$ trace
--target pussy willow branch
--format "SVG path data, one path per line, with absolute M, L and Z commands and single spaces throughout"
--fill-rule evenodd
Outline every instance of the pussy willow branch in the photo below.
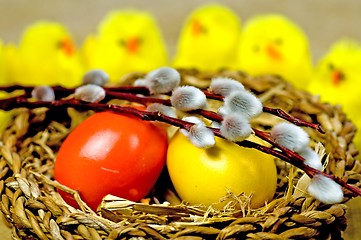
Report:
M 144 87 L 120 86 L 122 87 L 112 87 L 104 88 L 106 91 L 107 101 L 113 98 L 125 100 L 138 103 L 145 105 L 149 103 L 160 103 L 164 105 L 171 106 L 171 103 L 169 99 L 164 99 L 149 97 L 140 96 L 132 93 L 135 92 L 141 92 L 149 96 L 149 90 Z M 286 154 L 295 159 L 299 161 L 305 161 L 302 157 L 286 148 L 285 148 L 269 139 L 266 133 L 256 129 L 253 129 L 255 135 L 264 140 L 283 151 Z M 224 119 L 222 117 L 214 112 L 206 110 L 199 109 L 199 110 L 190 111 L 189 113 L 196 114 L 200 115 L 209 119 L 210 120 L 220 122 Z M 17 89 L 21 89 L 25 91 L 26 96 L 30 96 L 33 89 L 33 87 L 14 85 L 15 86 L 4 87 L 0 87 L 0 90 L 11 92 Z M 275 109 L 271 111 L 273 111 L 281 114 L 283 117 L 292 122 L 296 122 L 302 125 L 310 126 L 310 124 L 302 121 L 292 117 L 288 115 L 280 109 Z M 65 88 L 61 86 L 54 86 L 53 89 L 55 93 L 60 93 L 62 97 L 64 94 L 68 95 L 74 92 L 75 88 Z M 223 101 L 223 96 L 214 94 L 208 91 L 204 91 L 204 92 L 208 98 Z M 311 127 L 315 127 L 312 124 Z
M 103 87 L 107 94 L 107 99 L 115 97 L 131 101 L 134 97 L 130 94 L 141 94 L 145 96 L 149 96 L 150 94 L 149 89 L 145 87 L 139 86 L 118 86 L 116 87 Z M 263 106 L 263 112 L 271 114 L 281 118 L 290 122 L 298 126 L 302 126 L 309 127 L 315 129 L 321 133 L 325 133 L 320 124 L 311 123 L 300 119 L 295 118 L 285 112 L 281 109 Z M 8 92 L 12 92 L 16 90 L 24 90 L 27 96 L 31 96 L 31 92 L 34 88 L 34 87 L 18 85 L 11 86 L 0 86 L 0 90 Z M 60 86 L 52 86 L 53 89 L 57 98 L 58 99 L 66 96 L 74 92 L 75 88 L 67 88 Z M 161 103 L 165 105 L 170 105 L 170 102 L 155 98 L 145 98 L 143 99 L 136 98 L 138 101 L 138 103 L 145 104 L 151 102 L 156 102 Z M 212 99 L 216 100 L 223 101 L 224 97 L 220 95 L 215 94 L 207 90 L 202 90 L 208 99 Z
M 304 160 L 301 156 L 294 152 L 276 143 L 269 138 L 269 134 L 267 133 L 254 128 L 252 128 L 253 131 L 256 136 L 269 143 L 273 146 L 276 147 L 290 157 L 298 161 L 304 162 Z M 193 113 L 201 115 L 205 117 L 210 120 L 220 122 L 223 120 L 223 117 L 219 115 L 214 112 L 205 110 L 194 110 L 189 113 Z
M 273 115 L 277 116 L 294 124 L 298 126 L 306 126 L 315 129 L 321 133 L 325 133 L 320 124 L 311 123 L 300 119 L 295 118 L 285 112 L 281 109 L 268 107 L 267 106 L 263 106 L 263 112 L 269 113 Z M 223 101 L 224 97 L 220 95 L 215 94 L 210 91 L 206 90 L 202 91 L 204 92 L 207 98 L 216 100 Z
M 149 95 L 149 90 L 144 87 L 122 86 L 118 87 L 108 87 L 104 88 L 106 92 L 106 101 L 114 98 L 118 99 L 127 100 L 132 102 L 136 102 L 141 104 L 146 105 L 150 103 L 160 103 L 164 105 L 171 106 L 170 100 L 144 96 L 139 96 L 139 94 L 133 94 L 141 92 L 145 95 Z M 309 123 L 293 117 L 289 115 L 280 109 L 274 109 L 267 107 L 263 107 L 263 110 L 273 114 L 291 122 L 297 125 L 306 126 L 314 128 L 321 132 L 324 132 L 319 124 L 315 124 Z M 269 138 L 267 133 L 261 131 L 253 128 L 253 130 L 256 136 L 266 141 L 272 145 L 278 148 L 286 154 L 298 161 L 305 161 L 302 157 L 286 148 L 274 142 Z M 191 112 L 189 113 L 198 114 L 209 119 L 213 121 L 221 122 L 223 119 L 222 117 L 214 112 L 200 109 L 200 110 L 189 111 Z M 16 86 L 0 87 L 0 90 L 11 92 L 18 89 L 21 89 L 25 91 L 26 96 L 30 96 L 33 89 L 33 87 L 14 85 Z M 60 94 L 61 98 L 74 92 L 75 88 L 66 88 L 59 86 L 54 86 L 53 89 L 56 94 L 56 96 Z M 214 99 L 216 100 L 223 101 L 224 97 L 220 95 L 214 94 L 210 91 L 204 90 L 205 95 L 210 99 Z
M 145 87 L 139 86 L 127 86 L 107 87 L 103 86 L 103 87 L 106 91 L 109 90 L 117 92 L 123 92 L 141 94 L 146 95 L 150 95 L 149 89 Z M 25 91 L 26 95 L 30 96 L 32 91 L 34 88 L 34 86 L 15 85 L 12 85 L 8 86 L 0 86 L 0 90 L 2 91 L 9 92 L 7 93 L 13 92 L 17 90 L 21 90 Z M 55 93 L 63 93 L 68 95 L 74 92 L 76 88 L 67 88 L 62 86 L 56 85 L 55 86 L 51 86 Z
M 239 146 L 251 148 L 254 148 L 265 153 L 267 153 L 279 158 L 297 167 L 305 172 L 308 176 L 312 178 L 314 175 L 319 174 L 329 178 L 333 180 L 337 183 L 355 194 L 359 196 L 361 196 L 361 190 L 347 183 L 340 178 L 330 174 L 325 173 L 319 170 L 313 168 L 307 165 L 300 161 L 294 161 L 294 158 L 284 155 L 280 152 L 274 149 L 271 149 L 265 146 L 249 141 L 245 140 L 241 142 L 236 142 Z
M 148 103 L 160 103 L 164 105 L 171 106 L 171 103 L 169 99 L 163 99 L 148 97 L 144 97 L 127 93 L 110 91 L 108 90 L 106 95 L 120 99 L 127 100 L 145 105 Z M 256 136 L 264 140 L 283 151 L 286 154 L 294 158 L 299 161 L 305 161 L 302 157 L 286 148 L 272 141 L 265 132 L 252 128 Z M 224 119 L 215 112 L 206 110 L 199 109 L 198 110 L 189 111 L 189 113 L 198 114 L 209 119 L 210 120 L 220 122 Z M 292 118 L 296 120 L 291 122 L 295 123 L 293 122 L 297 121 L 298 123 L 305 122 L 292 117 Z M 284 113 L 283 116 L 287 114 L 282 111 L 280 111 Z M 289 120 L 291 116 L 287 115 Z M 279 113 L 278 109 L 275 110 Z
M 9 98 L 0 100 L 0 109 L 9 110 L 22 107 L 32 109 L 44 107 L 53 109 L 59 107 L 71 107 L 80 110 L 92 110 L 98 112 L 108 111 L 120 114 L 125 114 L 133 116 L 146 121 L 159 121 L 188 130 L 195 124 L 189 122 L 167 116 L 157 112 L 150 112 L 141 110 L 131 107 L 100 103 L 87 103 L 74 99 L 55 100 L 50 102 L 42 101 L 29 101 L 25 95 Z M 341 179 L 332 175 L 320 171 L 304 164 L 301 160 L 297 159 L 295 160 L 294 156 L 287 154 L 283 151 L 264 146 L 254 142 L 245 140 L 240 142 L 235 142 L 240 146 L 249 148 L 253 148 L 281 159 L 303 170 L 308 176 L 312 177 L 316 174 L 320 174 L 330 178 L 339 184 L 357 195 L 361 196 L 361 190 L 348 184 Z M 210 128 L 217 137 L 224 138 L 218 129 L 214 128 Z

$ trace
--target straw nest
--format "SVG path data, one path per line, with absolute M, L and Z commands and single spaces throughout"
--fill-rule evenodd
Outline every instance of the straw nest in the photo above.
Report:
M 13 238 L 18 239 L 168 239 L 241 239 L 316 239 L 341 238 L 346 225 L 345 212 L 347 208 L 344 204 L 324 205 L 303 192 L 304 177 L 301 171 L 277 159 L 278 185 L 274 199 L 265 206 L 258 209 L 250 209 L 244 196 L 235 196 L 230 193 L 228 197 L 240 203 L 240 208 L 227 207 L 221 211 L 201 206 L 192 206 L 185 203 L 174 205 L 154 203 L 154 199 L 163 199 L 162 196 L 152 194 L 150 203 L 135 203 L 109 195 L 101 210 L 97 215 L 83 204 L 81 209 L 75 209 L 67 205 L 57 192 L 57 188 L 72 192 L 78 197 L 77 193 L 53 181 L 53 165 L 59 146 L 70 130 L 67 124 L 60 123 L 56 117 L 49 118 L 52 114 L 45 115 L 46 109 L 37 109 L 30 111 L 26 109 L 18 109 L 12 122 L 2 135 L 0 150 L 0 179 L 1 209 L 6 219 L 13 227 Z M 339 107 L 320 103 L 317 97 L 296 89 L 281 79 L 271 76 L 252 78 L 243 73 L 235 71 L 222 71 L 215 73 L 204 73 L 193 70 L 181 70 L 183 83 L 206 87 L 213 76 L 228 76 L 240 81 L 263 101 L 265 106 L 280 108 L 296 117 L 321 124 L 327 134 L 321 134 L 312 129 L 306 129 L 312 139 L 312 146 L 319 149 L 320 154 L 326 153 L 323 158 L 329 162 L 325 171 L 341 178 L 348 183 L 359 188 L 361 167 L 359 162 L 356 158 L 358 153 L 352 142 L 356 129 Z M 280 120 L 272 115 L 266 114 L 254 120 L 254 127 L 267 130 Z M 176 197 L 171 189 L 162 190 L 168 195 L 164 198 L 172 199 Z M 135 73 L 125 77 L 131 82 L 140 75 Z M 345 191 L 345 201 L 353 197 L 352 193 Z

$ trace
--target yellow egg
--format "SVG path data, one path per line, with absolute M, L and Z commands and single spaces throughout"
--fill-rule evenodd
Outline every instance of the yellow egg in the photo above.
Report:
M 273 198 L 276 189 L 277 181 L 277 174 L 273 156 L 261 152 L 255 149 L 241 147 L 236 144 L 220 138 L 216 138 L 216 146 L 206 149 L 198 148 L 191 143 L 182 133 L 177 132 L 171 140 L 168 148 L 167 165 L 171 180 L 180 198 L 192 204 L 196 205 L 200 204 L 209 205 L 216 203 L 230 191 L 235 194 L 245 193 L 247 195 L 253 194 L 251 201 L 251 207 L 254 208 L 260 207 Z M 252 141 L 259 140 L 254 138 Z

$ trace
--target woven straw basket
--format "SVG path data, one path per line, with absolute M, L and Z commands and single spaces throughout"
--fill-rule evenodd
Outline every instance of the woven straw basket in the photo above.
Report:
M 273 200 L 260 209 L 250 209 L 246 203 L 242 204 L 242 196 L 231 196 L 241 203 L 241 208 L 226 208 L 221 211 L 201 206 L 193 206 L 183 203 L 172 205 L 149 203 L 136 203 L 110 196 L 99 213 L 94 213 L 85 206 L 80 209 L 75 209 L 67 205 L 57 192 L 57 188 L 70 191 L 53 180 L 53 165 L 57 149 L 70 130 L 64 125 L 45 117 L 46 108 L 32 110 L 22 109 L 16 110 L 15 118 L 2 135 L 0 150 L 0 179 L 1 209 L 6 219 L 13 227 L 13 239 L 186 239 L 340 239 L 347 225 L 345 216 L 346 208 L 345 204 L 325 205 L 314 199 L 302 190 L 303 173 L 298 169 L 280 160 L 276 160 L 278 171 L 278 181 L 277 190 Z M 241 72 L 235 71 L 222 71 L 215 73 L 206 73 L 193 70 L 180 70 L 183 83 L 206 87 L 213 76 L 227 76 L 239 80 L 262 100 L 265 106 L 280 108 L 296 117 L 307 121 L 320 123 L 326 132 L 322 134 L 312 129 L 305 128 L 312 140 L 312 146 L 326 153 L 322 161 L 329 161 L 325 171 L 341 178 L 352 186 L 360 187 L 361 167 L 356 157 L 358 153 L 352 142 L 356 130 L 354 125 L 348 120 L 339 107 L 322 103 L 314 96 L 296 89 L 281 79 L 273 76 L 267 76 L 252 78 Z M 267 130 L 281 119 L 269 114 L 265 114 L 254 120 L 253 128 Z M 143 74 L 134 73 L 127 76 L 127 80 L 132 81 Z M 158 191 L 167 194 L 175 198 L 172 188 Z M 352 193 L 345 190 L 345 202 L 353 197 Z M 164 199 L 155 192 L 151 198 Z

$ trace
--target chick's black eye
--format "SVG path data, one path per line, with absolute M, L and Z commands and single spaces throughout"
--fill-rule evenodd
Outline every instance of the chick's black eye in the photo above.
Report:
M 329 70 L 331 70 L 331 71 L 335 69 L 334 64 L 333 63 L 329 63 L 328 66 Z
M 58 41 L 56 44 L 56 48 L 62 48 L 64 44 L 62 41 Z
M 120 39 L 118 42 L 119 45 L 123 47 L 126 46 L 126 41 L 124 39 Z
M 122 39 L 118 40 L 118 42 L 119 46 L 123 47 L 127 46 L 128 42 L 129 43 L 128 41 L 124 39 Z M 145 39 L 141 38 L 137 37 L 139 38 L 135 38 L 136 43 L 139 44 L 143 44 L 144 40 Z
M 203 26 L 202 25 L 201 31 L 203 34 L 207 34 L 208 32 L 207 28 Z
M 283 40 L 280 38 L 276 38 L 274 41 L 276 45 L 282 45 L 283 44 Z
M 138 44 L 143 44 L 144 43 L 144 39 L 139 37 L 136 39 L 138 40 Z

